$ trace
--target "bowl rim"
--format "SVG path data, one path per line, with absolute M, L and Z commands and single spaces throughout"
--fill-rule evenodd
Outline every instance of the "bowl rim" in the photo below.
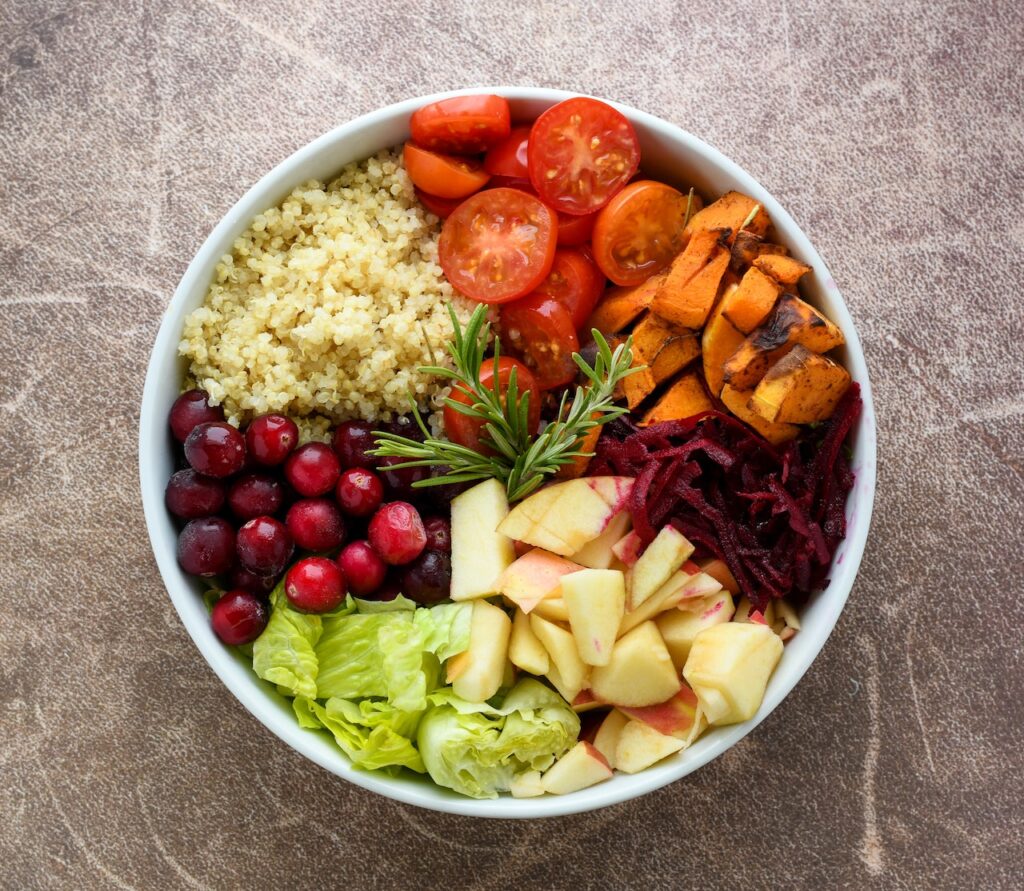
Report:
M 168 521 L 162 495 L 166 483 L 149 457 L 166 448 L 166 407 L 158 411 L 159 360 L 176 349 L 181 333 L 176 313 L 199 278 L 209 281 L 219 256 L 216 245 L 238 226 L 253 198 L 274 187 L 292 189 L 302 181 L 299 170 L 326 150 L 374 126 L 381 125 L 430 102 L 454 96 L 491 92 L 514 100 L 555 103 L 584 93 L 547 88 L 512 86 L 479 86 L 409 98 L 374 110 L 339 125 L 293 152 L 253 184 L 218 221 L 190 262 L 165 309 L 147 367 L 141 407 L 139 433 L 139 473 L 146 526 L 160 574 L 172 602 L 195 645 L 225 686 L 255 718 L 293 749 L 343 779 L 394 800 L 433 810 L 467 816 L 514 819 L 562 816 L 628 801 L 686 776 L 734 746 L 772 712 L 807 672 L 834 628 L 855 581 L 869 531 L 876 487 L 877 429 L 868 371 L 860 340 L 847 307 L 825 263 L 804 232 L 777 200 L 749 173 L 717 149 L 677 125 L 649 113 L 615 101 L 602 99 L 642 126 L 678 142 L 735 183 L 735 187 L 757 197 L 777 227 L 787 230 L 786 242 L 811 264 L 833 304 L 831 314 L 846 336 L 847 364 L 855 381 L 860 384 L 864 407 L 857 426 L 858 482 L 847 503 L 848 524 L 843 567 L 833 562 L 832 579 L 814 627 L 800 632 L 813 640 L 798 663 L 791 666 L 790 679 L 771 685 L 756 715 L 749 721 L 718 729 L 714 743 L 681 759 L 632 775 L 617 774 L 613 780 L 570 795 L 520 799 L 505 797 L 481 800 L 451 795 L 426 794 L 423 785 L 354 769 L 339 749 L 331 759 L 293 719 L 285 722 L 259 680 L 246 684 L 239 682 L 239 667 L 230 653 L 212 635 L 208 622 L 198 622 L 184 599 L 196 596 L 183 577 L 172 548 L 163 547 Z

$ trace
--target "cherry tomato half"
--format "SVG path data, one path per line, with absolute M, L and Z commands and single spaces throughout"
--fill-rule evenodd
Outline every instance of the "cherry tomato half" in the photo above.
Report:
M 535 292 L 552 298 L 566 307 L 570 314 L 575 329 L 579 330 L 590 316 L 604 289 L 605 277 L 592 260 L 578 250 L 560 247 L 556 252 L 551 271 Z
M 527 150 L 531 126 L 514 127 L 507 138 L 494 146 L 487 153 L 484 160 L 484 169 L 493 176 L 498 176 L 523 179 L 529 179 L 529 172 L 527 162 Z
M 442 219 L 446 218 L 462 203 L 463 199 L 459 198 L 454 199 L 446 198 L 442 198 L 425 192 L 416 186 L 415 193 L 417 198 L 424 207 L 430 212 Z
M 534 122 L 529 139 L 528 160 L 531 180 L 541 198 L 557 211 L 575 215 L 589 214 L 601 208 L 627 183 L 639 166 L 640 148 L 634 129 L 625 116 L 607 104 L 594 99 L 580 97 L 564 101 L 547 110 Z
M 510 108 L 507 99 L 494 95 L 470 95 L 440 100 L 420 108 L 410 118 L 410 130 L 413 141 L 427 149 L 458 154 L 473 154 L 485 151 L 509 136 L 511 125 Z
M 529 433 L 535 433 L 539 425 L 541 405 L 540 391 L 534 376 L 525 364 L 511 357 L 500 356 L 498 363 L 498 388 L 504 405 L 511 373 L 515 368 L 518 399 L 525 393 L 529 393 L 528 416 Z M 464 415 L 450 406 L 446 406 L 443 415 L 445 432 L 451 441 L 484 454 L 493 453 L 493 449 L 481 443 L 481 438 L 487 438 L 483 420 Z M 482 363 L 480 374 L 481 383 L 486 387 L 493 387 L 494 371 L 494 359 L 488 359 Z M 476 400 L 465 391 L 457 387 L 452 390 L 451 399 L 468 406 L 473 405 Z
M 489 176 L 483 169 L 479 161 L 428 151 L 411 143 L 406 143 L 403 155 L 406 169 L 414 185 L 432 195 L 443 198 L 463 198 L 479 190 L 487 183 Z
M 532 294 L 526 298 L 503 306 L 500 312 L 502 343 L 525 362 L 533 373 L 538 387 L 544 390 L 570 383 L 576 375 L 577 367 L 571 355 L 579 350 L 579 341 L 568 309 L 552 298 L 539 294 Z
M 605 275 L 617 285 L 637 285 L 667 266 L 683 246 L 682 240 L 687 201 L 686 196 L 666 184 L 650 180 L 641 180 L 626 186 L 598 215 L 592 237 L 594 259 Z
M 576 216 L 558 213 L 558 242 L 559 246 L 572 247 L 583 245 L 590 241 L 598 213 Z
M 455 288 L 471 299 L 490 304 L 508 302 L 529 293 L 541 283 L 550 271 L 556 246 L 557 222 L 555 213 L 537 198 L 521 190 L 500 188 L 479 192 L 464 201 L 445 221 L 439 240 L 439 261 L 446 277 Z

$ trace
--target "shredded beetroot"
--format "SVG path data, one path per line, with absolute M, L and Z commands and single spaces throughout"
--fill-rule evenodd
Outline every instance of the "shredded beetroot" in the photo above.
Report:
M 697 556 L 713 556 L 724 560 L 755 608 L 763 611 L 772 598 L 788 597 L 798 600 L 825 585 L 832 558 L 846 531 L 845 502 L 855 480 L 843 450 L 862 408 L 859 386 L 853 383 L 829 420 L 777 449 L 733 417 L 714 411 L 683 420 L 666 422 L 641 429 L 622 418 L 607 425 L 587 473 L 592 475 L 613 474 L 635 477 L 630 499 L 635 531 L 646 546 L 663 526 L 670 522 L 697 547 Z

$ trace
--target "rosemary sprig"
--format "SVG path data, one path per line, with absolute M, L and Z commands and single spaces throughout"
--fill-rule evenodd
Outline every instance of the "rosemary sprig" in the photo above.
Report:
M 475 310 L 464 330 L 450 305 L 454 335 L 448 347 L 454 367 L 424 366 L 419 371 L 452 380 L 453 386 L 474 400 L 471 405 L 448 397 L 444 403 L 456 411 L 484 422 L 482 439 L 494 452 L 487 455 L 431 435 L 413 399 L 412 411 L 424 438 L 422 442 L 389 432 L 375 432 L 377 447 L 369 453 L 377 457 L 394 457 L 407 459 L 394 467 L 447 467 L 447 472 L 414 483 L 415 488 L 496 478 L 505 484 L 510 501 L 520 500 L 538 488 L 546 477 L 579 456 L 590 454 L 580 450 L 580 443 L 589 431 L 625 413 L 626 409 L 614 404 L 614 391 L 624 378 L 641 369 L 632 367 L 631 338 L 613 350 L 597 329 L 592 332 L 598 352 L 592 367 L 576 352 L 572 357 L 589 383 L 577 388 L 571 402 L 564 393 L 555 419 L 536 435 L 529 433 L 529 391 L 520 393 L 514 368 L 502 395 L 497 374 L 491 386 L 484 386 L 479 375 L 490 343 L 490 325 L 487 321 L 487 306 L 481 305 Z M 495 364 L 500 357 L 500 346 L 495 340 L 493 353 Z

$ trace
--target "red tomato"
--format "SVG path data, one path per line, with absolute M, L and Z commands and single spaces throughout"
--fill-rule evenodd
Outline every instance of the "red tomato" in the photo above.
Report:
M 477 193 L 462 203 L 445 221 L 439 240 L 439 262 L 449 282 L 464 295 L 484 303 L 503 303 L 525 295 L 535 289 L 551 270 L 556 244 L 557 216 L 536 197 L 516 189 L 498 188 Z
M 557 211 L 574 215 L 588 214 L 602 208 L 629 180 L 639 166 L 640 150 L 635 131 L 624 115 L 605 103 L 582 97 L 564 101 L 547 110 L 534 122 L 529 139 L 528 158 L 531 180 L 541 198 Z
M 618 285 L 637 285 L 667 266 L 683 246 L 682 239 L 687 201 L 686 196 L 666 184 L 650 180 L 641 180 L 627 185 L 598 215 L 592 238 L 594 259 L 606 276 Z
M 427 210 L 442 219 L 446 218 L 461 204 L 463 199 L 459 198 L 455 199 L 443 198 L 427 193 L 417 187 L 415 189 L 416 197 Z
M 580 329 L 590 316 L 604 289 L 606 279 L 594 262 L 578 250 L 558 248 L 551 271 L 534 293 L 552 297 L 569 311 L 575 329 Z
M 413 141 L 428 149 L 459 154 L 473 154 L 485 151 L 509 136 L 511 125 L 511 116 L 508 102 L 505 98 L 494 95 L 474 95 L 449 98 L 426 105 L 413 113 L 409 122 Z
M 598 213 L 576 216 L 558 213 L 558 242 L 560 246 L 570 247 L 583 245 L 591 239 L 592 232 Z
M 414 185 L 432 195 L 443 198 L 463 198 L 479 190 L 487 183 L 489 176 L 482 168 L 482 164 L 478 161 L 428 151 L 410 143 L 406 143 L 404 150 L 404 160 L 407 171 Z
M 526 363 L 533 373 L 538 387 L 544 390 L 570 383 L 576 375 L 577 367 L 571 355 L 579 350 L 579 341 L 568 309 L 552 298 L 541 294 L 531 294 L 530 296 L 502 307 L 500 314 L 502 341 Z
M 498 364 L 498 388 L 504 405 L 511 372 L 515 368 L 518 398 L 524 393 L 529 393 L 528 422 L 530 434 L 535 433 L 539 425 L 541 405 L 540 391 L 534 376 L 526 365 L 515 359 L 501 355 Z M 451 441 L 484 454 L 492 454 L 494 450 L 480 442 L 481 438 L 487 436 L 483 420 L 464 415 L 450 406 L 446 406 L 443 414 L 445 432 Z M 493 387 L 494 369 L 494 359 L 489 359 L 481 364 L 480 380 L 485 387 Z M 476 400 L 465 390 L 457 387 L 452 390 L 451 399 L 468 406 L 473 405 Z
M 529 180 L 529 172 L 527 162 L 527 149 L 531 126 L 514 127 L 506 139 L 497 144 L 488 151 L 484 160 L 485 169 L 490 175 Z

